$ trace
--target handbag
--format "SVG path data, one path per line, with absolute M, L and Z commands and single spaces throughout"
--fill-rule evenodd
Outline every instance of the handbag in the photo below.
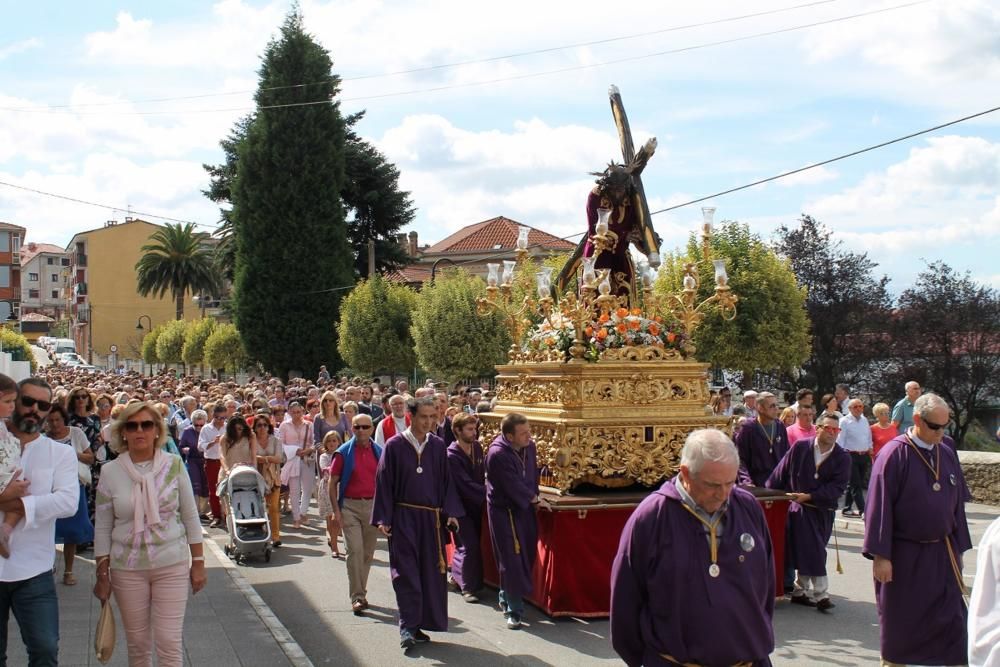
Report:
M 96 657 L 104 665 L 111 659 L 116 641 L 116 628 L 114 616 L 110 599 L 101 603 L 101 610 L 96 628 L 94 644 Z

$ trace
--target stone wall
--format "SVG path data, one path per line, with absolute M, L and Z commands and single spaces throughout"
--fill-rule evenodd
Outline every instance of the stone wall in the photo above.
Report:
M 1000 505 L 1000 453 L 987 452 L 959 451 L 959 456 L 965 478 L 974 502 L 993 505 Z

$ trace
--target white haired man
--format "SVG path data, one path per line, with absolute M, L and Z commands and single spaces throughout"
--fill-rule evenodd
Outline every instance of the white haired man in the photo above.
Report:
M 867 487 L 871 466 L 873 450 L 873 438 L 870 425 L 864 415 L 864 403 L 859 399 L 855 398 L 848 401 L 849 414 L 840 418 L 840 432 L 837 439 L 837 444 L 849 453 L 851 458 L 850 481 L 847 487 L 845 505 L 843 511 L 844 516 L 863 516 L 865 512 L 865 504 L 864 493 Z M 853 505 L 857 505 L 857 512 L 852 509 Z
M 745 410 L 745 418 L 752 420 L 756 419 L 758 414 L 757 409 L 758 392 L 754 390 L 748 390 L 743 393 L 743 402 Z
M 736 447 L 723 432 L 704 428 L 690 433 L 682 450 L 680 473 L 642 501 L 624 528 L 613 567 L 610 628 L 613 647 L 629 667 L 669 665 L 766 665 L 774 646 L 772 623 L 775 583 L 772 547 L 763 511 L 751 493 L 736 486 L 740 461 Z M 720 628 L 740 630 L 720 632 Z
M 881 656 L 884 664 L 958 665 L 967 663 L 967 610 L 963 601 L 962 554 L 972 547 L 964 506 L 965 482 L 955 449 L 941 444 L 951 415 L 947 403 L 934 393 L 926 393 L 914 402 L 914 426 L 885 445 L 876 459 L 869 486 L 863 554 L 874 561 L 873 572 L 881 635 Z
M 892 411 L 892 421 L 896 426 L 898 432 L 902 433 L 913 426 L 914 403 L 921 394 L 921 387 L 919 383 L 915 381 L 909 381 L 904 385 L 905 396 L 897 402 Z

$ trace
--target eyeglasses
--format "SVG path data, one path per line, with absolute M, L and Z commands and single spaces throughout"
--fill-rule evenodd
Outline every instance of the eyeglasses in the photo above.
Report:
M 204 423 L 196 423 L 192 424 L 195 428 L 202 428 L 204 425 Z
M 30 408 L 37 405 L 38 409 L 43 412 L 51 410 L 53 404 L 49 401 L 38 400 L 28 396 L 21 396 L 19 399 L 22 405 L 27 408 Z
M 83 394 L 79 394 L 74 396 L 73 397 L 74 400 L 87 400 L 89 397 Z
M 947 427 L 951 422 L 949 421 L 943 424 L 937 424 L 926 419 L 922 419 L 923 424 L 932 430 L 937 431 L 941 430 Z
M 130 433 L 136 433 L 141 429 L 144 431 L 151 431 L 155 429 L 156 423 L 151 420 L 143 420 L 141 421 L 129 421 L 125 422 L 124 427 L 125 432 Z
M 841 432 L 842 429 L 838 427 L 828 426 L 822 426 L 818 427 L 821 428 L 832 433 L 836 433 Z
M 356 430 L 368 430 L 372 428 L 372 425 L 355 425 L 352 427 Z

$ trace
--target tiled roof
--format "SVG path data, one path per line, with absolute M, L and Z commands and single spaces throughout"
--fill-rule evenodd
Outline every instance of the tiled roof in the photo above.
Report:
M 431 278 L 431 267 L 427 266 L 410 265 L 402 268 L 385 274 L 385 279 L 392 282 L 408 284 L 429 282 Z
M 45 243 L 34 244 L 34 250 L 31 249 L 30 244 L 22 245 L 20 251 L 21 264 L 27 264 L 32 258 L 41 253 L 60 254 L 66 254 L 65 249 L 56 245 Z
M 498 217 L 468 226 L 458 231 L 424 251 L 425 254 L 453 253 L 469 253 L 515 249 L 520 223 L 503 216 Z M 574 244 L 537 229 L 531 227 L 528 238 L 529 245 L 542 247 L 547 250 L 571 250 L 575 248 Z
M 40 313 L 33 313 L 35 312 L 26 314 L 21 317 L 21 321 L 28 322 L 55 322 L 56 320 L 50 317 Z
M 25 232 L 27 228 L 20 226 L 14 224 L 0 221 L 0 229 Z

